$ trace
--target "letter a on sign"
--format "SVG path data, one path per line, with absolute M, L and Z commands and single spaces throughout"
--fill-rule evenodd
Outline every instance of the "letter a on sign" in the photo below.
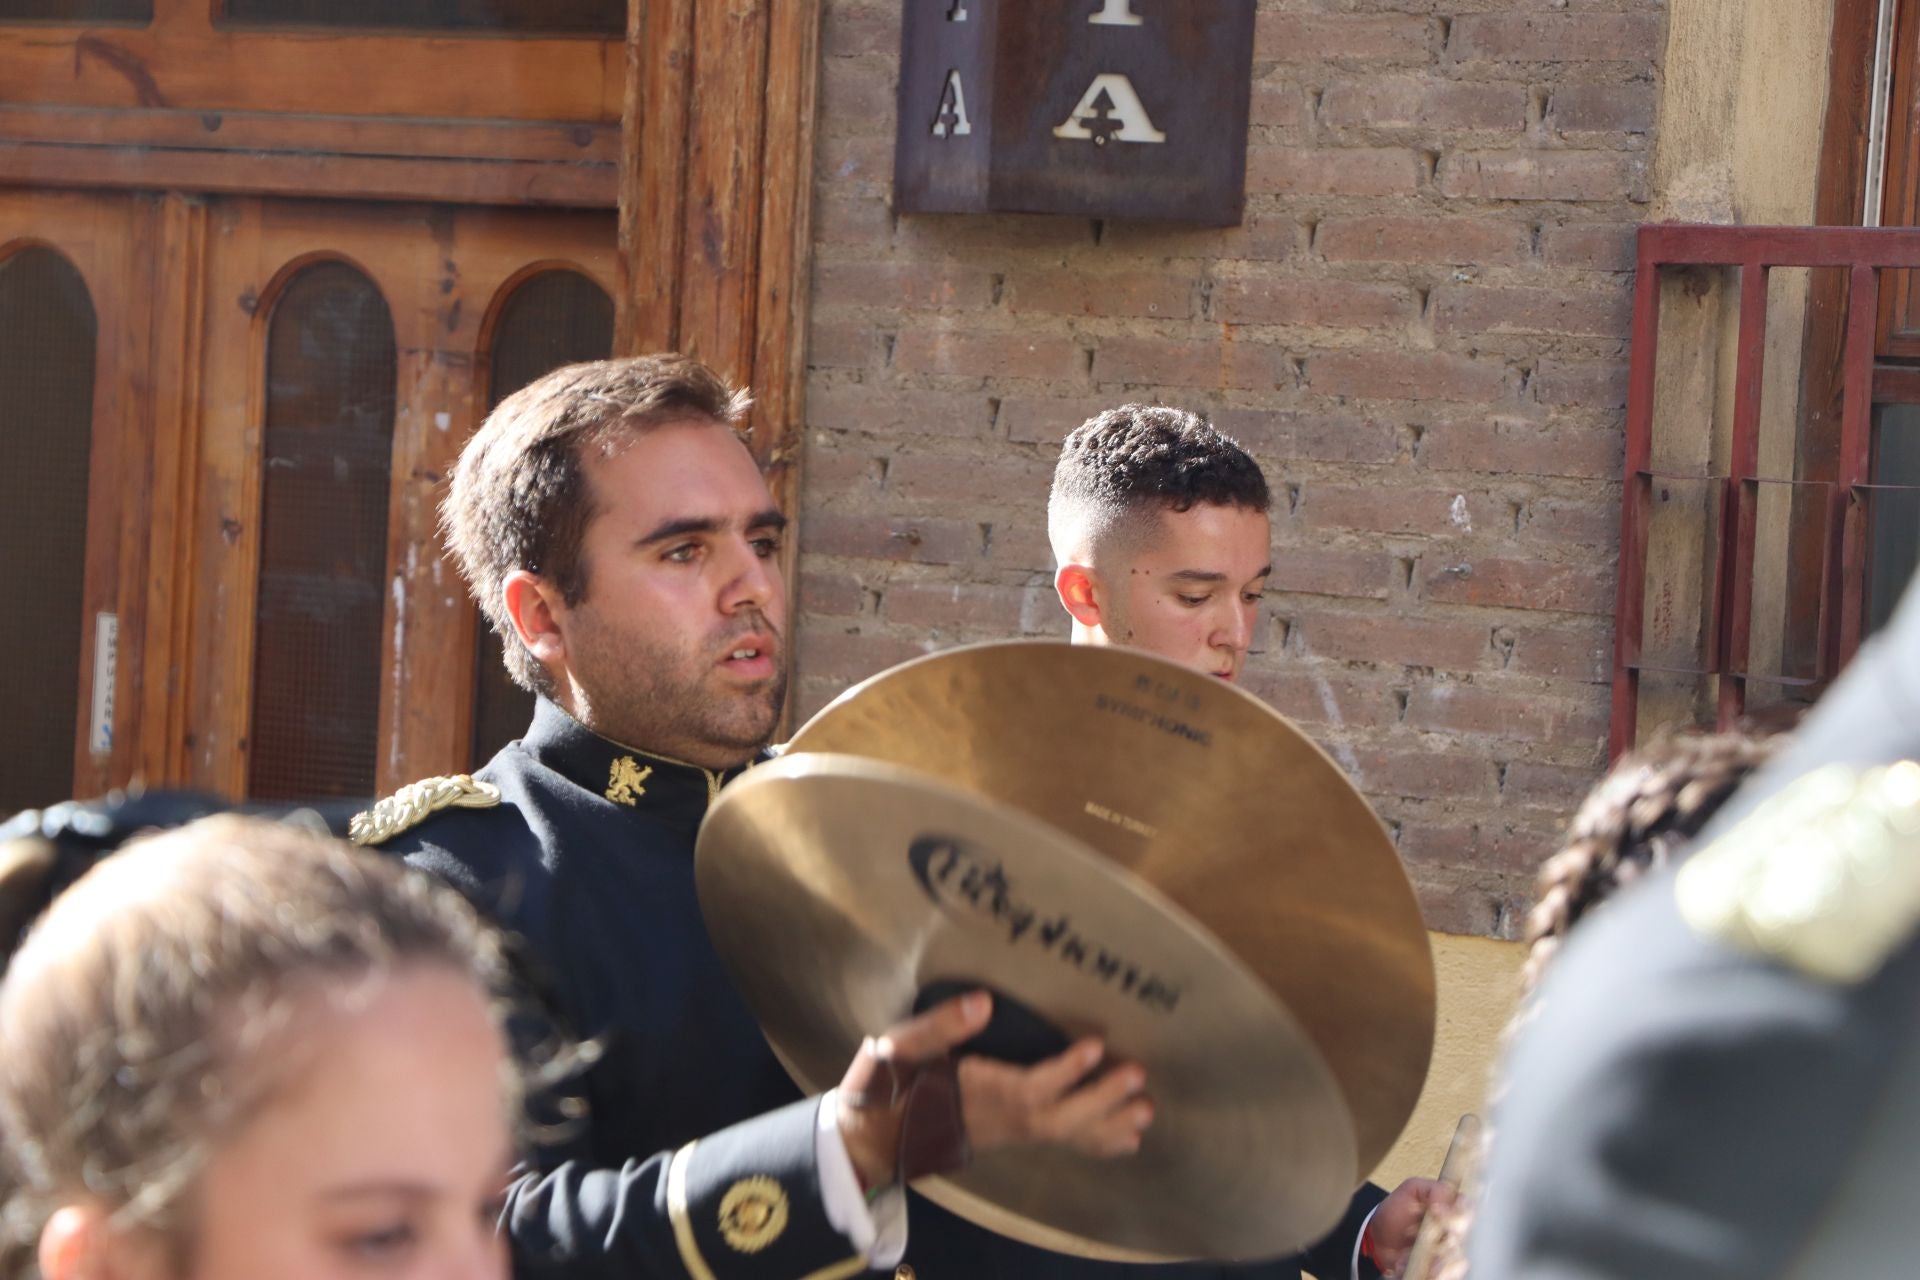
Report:
M 1131 0 L 1103 0 L 1103 8 L 1088 19 L 1090 25 L 1137 26 L 1143 25 L 1143 19 L 1131 12 Z
M 964 92 L 959 70 L 951 70 L 945 84 L 932 129 L 933 137 L 966 136 L 972 132 L 964 97 Z
M 1071 140 L 1091 140 L 1103 146 L 1110 136 L 1122 141 L 1146 143 L 1165 143 L 1166 135 L 1155 127 L 1126 75 L 1109 73 L 1097 76 L 1065 122 L 1052 130 L 1054 137 Z

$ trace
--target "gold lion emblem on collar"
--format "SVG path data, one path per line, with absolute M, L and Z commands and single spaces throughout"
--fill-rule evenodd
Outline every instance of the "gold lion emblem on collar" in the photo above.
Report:
M 652 766 L 640 767 L 632 756 L 622 755 L 615 760 L 610 769 L 609 782 L 604 794 L 609 801 L 632 806 L 646 793 L 645 783 L 653 771 Z
M 756 1175 L 736 1181 L 723 1196 L 719 1210 L 719 1230 L 727 1244 L 738 1252 L 752 1254 L 764 1250 L 782 1234 L 789 1219 L 789 1204 L 785 1191 L 775 1179 L 764 1175 Z

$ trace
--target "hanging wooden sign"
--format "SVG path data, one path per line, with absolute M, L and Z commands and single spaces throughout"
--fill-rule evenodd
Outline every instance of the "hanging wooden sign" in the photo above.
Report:
M 1243 215 L 1255 0 L 905 0 L 895 167 L 895 202 L 898 212 L 1037 212 L 1234 225 Z

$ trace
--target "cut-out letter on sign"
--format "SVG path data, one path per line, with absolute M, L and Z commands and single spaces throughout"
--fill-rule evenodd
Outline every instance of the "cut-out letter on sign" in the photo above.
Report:
M 963 87 L 959 72 L 955 69 L 949 72 L 932 129 L 933 137 L 966 136 L 972 131 L 966 107 Z
M 1131 0 L 1103 0 L 1102 8 L 1089 17 L 1089 25 L 1142 26 L 1144 20 L 1131 11 Z
M 1122 141 L 1144 143 L 1165 143 L 1166 135 L 1155 127 L 1126 75 L 1109 73 L 1097 76 L 1065 122 L 1053 129 L 1054 137 L 1070 140 L 1091 140 L 1104 147 L 1110 136 Z

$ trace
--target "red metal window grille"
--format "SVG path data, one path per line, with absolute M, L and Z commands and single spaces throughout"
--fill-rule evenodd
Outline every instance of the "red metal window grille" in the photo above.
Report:
M 1920 267 L 1920 230 L 1834 227 L 1750 227 L 1667 224 L 1640 229 L 1632 329 L 1609 753 L 1616 757 L 1634 744 L 1642 673 L 1661 669 L 1643 661 L 1651 486 L 1666 477 L 1652 467 L 1661 269 L 1692 266 L 1741 268 L 1730 456 L 1727 474 L 1704 478 L 1720 488 L 1707 607 L 1705 664 L 1681 674 L 1717 677 L 1717 722 L 1728 728 L 1746 712 L 1749 681 L 1758 678 L 1749 668 L 1757 514 L 1762 486 L 1791 482 L 1759 473 L 1760 395 L 1764 366 L 1769 272 L 1779 267 L 1840 268 L 1848 272 L 1837 476 L 1823 488 L 1816 652 L 1808 685 L 1825 685 L 1860 646 L 1869 575 L 1867 508 L 1877 490 L 1904 487 L 1874 484 L 1871 463 L 1876 319 L 1882 270 Z

